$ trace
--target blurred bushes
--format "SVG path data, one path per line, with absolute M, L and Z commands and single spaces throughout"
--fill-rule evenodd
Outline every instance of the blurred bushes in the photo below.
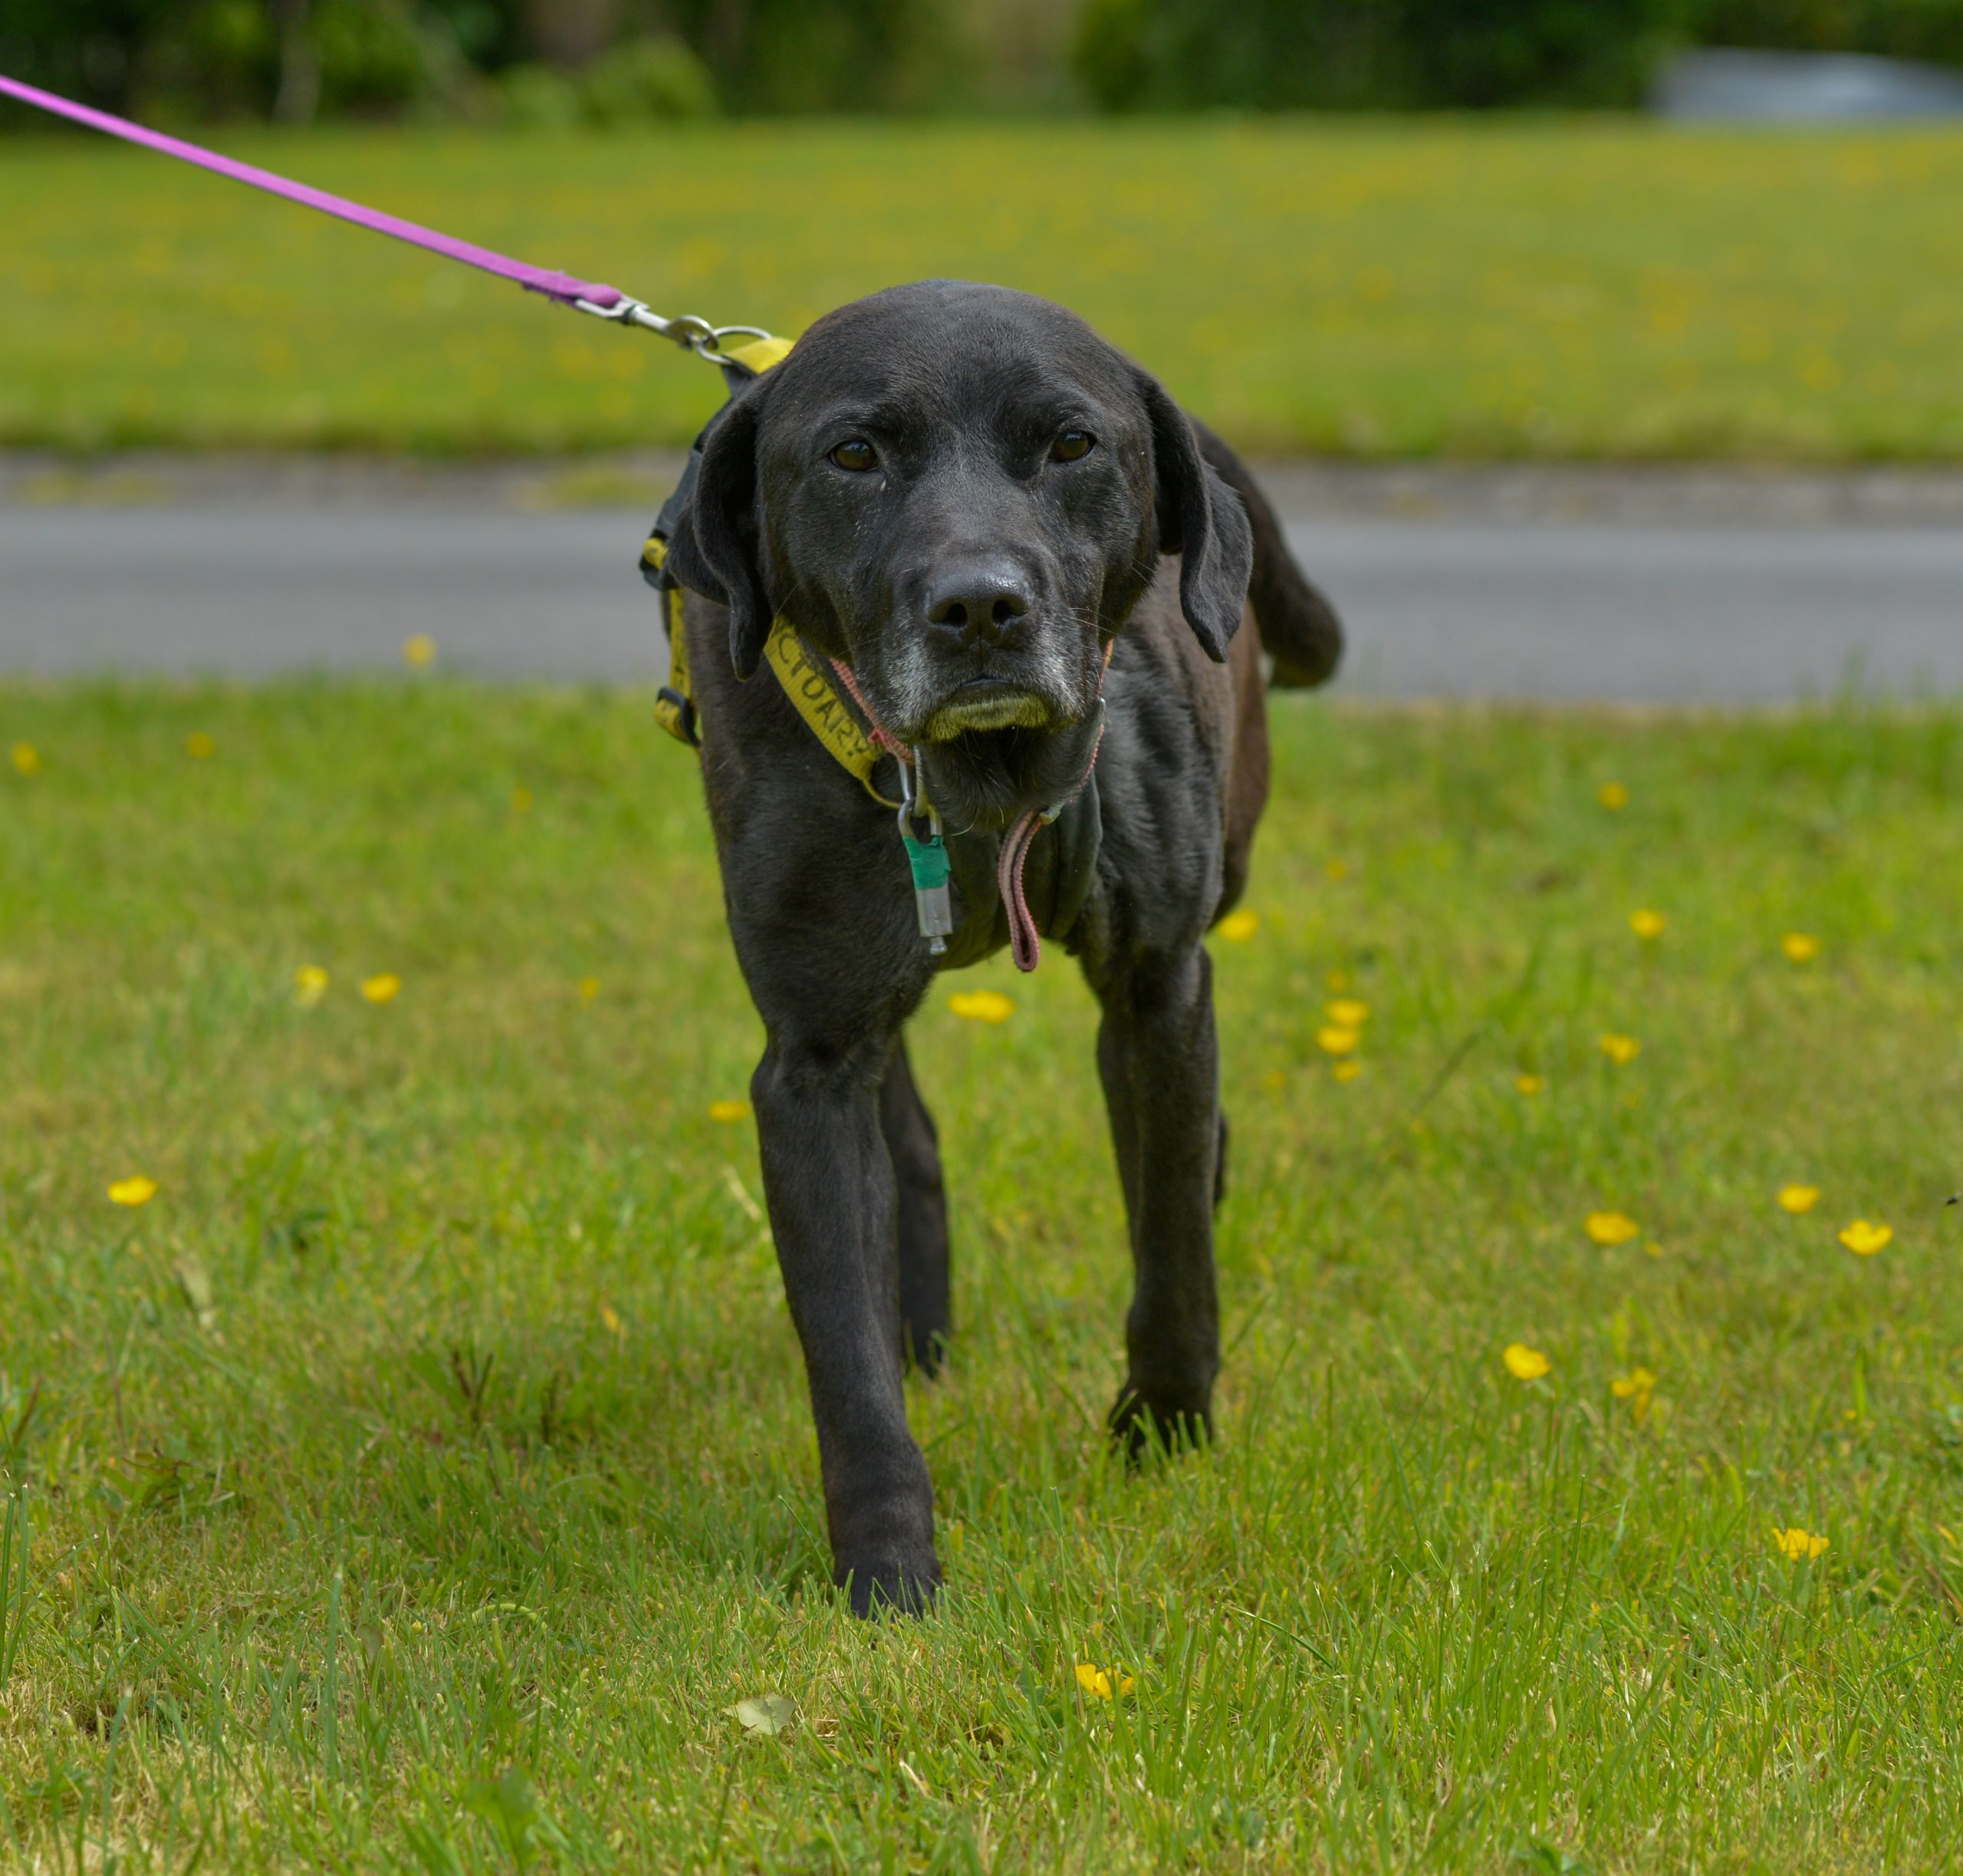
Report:
M 0 70 L 111 109 L 166 119 L 262 116 L 303 122 L 322 116 L 439 116 L 544 123 L 621 123 L 711 115 L 717 108 L 716 88 L 705 64 L 678 35 L 643 31 L 601 35 L 597 55 L 570 69 L 526 58 L 542 41 L 551 45 L 553 0 L 533 0 L 533 19 L 513 0 L 0 0 Z
M 1700 8 L 1700 38 L 1708 44 L 1822 51 L 1849 51 L 1963 65 L 1963 0 L 1707 0 Z
M 1105 109 L 1183 109 L 1231 106 L 1267 109 L 1501 104 L 1528 102 L 1613 103 L 1633 100 L 1668 30 L 1673 0 L 1247 0 L 1227 8 L 1205 0 L 1087 0 L 1074 50 L 1077 71 L 1087 91 Z
M 1079 18 L 1073 61 L 1083 87 L 1105 109 L 1400 107 L 1635 104 L 1660 59 L 1675 48 L 1694 44 L 1853 50 L 1963 63 L 1963 0 L 1087 0 Z
M 626 125 L 644 121 L 699 118 L 715 114 L 718 103 L 714 85 L 702 62 L 680 40 L 669 37 L 649 37 L 628 41 L 604 52 L 580 73 L 581 103 L 586 116 L 603 124 Z
M 395 0 L 6 0 L 0 6 L 0 70 L 110 107 L 180 117 L 252 115 L 380 114 L 462 106 L 476 82 L 476 70 L 443 14 Z
M 1018 14 L 1057 15 L 1041 0 L 0 0 L 0 71 L 113 110 L 167 118 L 267 116 L 301 122 L 320 115 L 440 114 L 547 123 L 636 122 L 705 116 L 723 99 L 746 111 L 911 110 L 984 100 L 979 69 L 1015 61 L 989 59 L 990 40 L 1044 40 L 1060 84 L 1064 31 L 1017 31 Z M 0 120 L 19 123 L 20 114 L 5 107 Z
M 567 71 L 544 63 L 530 62 L 509 66 L 496 77 L 497 114 L 514 123 L 534 127 L 557 127 L 584 122 L 614 128 L 654 122 L 695 120 L 715 115 L 718 104 L 713 82 L 702 62 L 683 42 L 674 38 L 649 36 L 613 46 L 576 71 Z
M 721 94 L 737 110 L 765 112 L 919 110 L 970 98 L 963 67 L 964 18 L 975 9 L 949 0 L 676 0 L 671 9 L 678 27 L 709 64 Z
M 1089 102 L 1112 110 L 1618 105 L 1637 102 L 1658 61 L 1675 47 L 1695 43 L 1863 51 L 1963 64 L 1963 0 L 0 0 L 0 69 L 113 109 L 159 117 L 438 114 L 534 124 L 619 124 L 700 117 L 723 107 L 743 113 L 1060 108 Z

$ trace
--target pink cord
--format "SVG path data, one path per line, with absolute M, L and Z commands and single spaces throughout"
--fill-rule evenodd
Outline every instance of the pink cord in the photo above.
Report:
M 1062 801 L 1047 810 L 1030 809 L 1018 819 L 1005 839 L 998 858 L 998 887 L 1008 917 L 1012 959 L 1018 971 L 1027 973 L 1036 969 L 1041 958 L 1041 937 L 1027 903 L 1023 873 L 1028 852 L 1041 828 L 1057 817 L 1088 785 L 1101 745 L 1104 726 L 1100 722 L 1091 754 L 1077 785 Z
M 1041 960 L 1041 938 L 1027 903 L 1023 874 L 1028 852 L 1043 823 L 1041 811 L 1031 808 L 1014 825 L 1003 842 L 998 857 L 998 887 L 1008 917 L 1012 959 L 1018 970 L 1025 973 L 1034 971 Z
M 567 305 L 584 300 L 593 306 L 611 310 L 624 298 L 618 289 L 537 267 L 153 130 L 0 74 L 0 94 L 110 134 L 508 279 Z
M 1041 828 L 1055 819 L 1089 783 L 1101 747 L 1104 726 L 1100 722 L 1090 757 L 1077 784 L 1061 801 L 1047 809 L 1030 808 L 1012 825 L 1000 849 L 998 868 L 998 890 L 1008 917 L 1012 959 L 1018 971 L 1027 973 L 1035 970 L 1041 959 L 1041 936 L 1028 905 L 1024 876 L 1028 854 Z M 864 696 L 849 666 L 833 657 L 828 662 L 866 719 L 873 741 L 906 766 L 914 765 L 914 753 L 886 729 Z M 1100 701 L 1115 642 L 1106 645 L 1098 693 Z
M 850 667 L 841 660 L 833 657 L 828 661 L 866 719 L 873 741 L 906 767 L 913 766 L 913 752 L 886 729 L 863 696 Z

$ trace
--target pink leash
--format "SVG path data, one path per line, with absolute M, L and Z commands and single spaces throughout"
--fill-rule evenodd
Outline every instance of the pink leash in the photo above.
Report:
M 692 314 L 665 319 L 617 288 L 530 265 L 179 140 L 0 74 L 0 94 L 504 278 L 574 309 L 656 331 L 712 360 L 728 334 L 770 336 L 758 327 L 716 327 Z M 1023 874 L 1029 849 L 1040 830 L 1057 818 L 1089 782 L 1102 742 L 1102 725 L 1083 775 L 1069 795 L 1047 808 L 1027 810 L 1005 837 L 998 865 L 998 884 L 1009 921 L 1011 954 L 1019 971 L 1032 972 L 1041 960 L 1041 940 L 1026 900 Z M 874 741 L 906 766 L 914 766 L 914 755 L 884 727 L 866 701 L 848 666 L 834 659 L 833 667 L 864 716 Z
M 908 767 L 915 766 L 915 756 L 911 750 L 886 729 L 863 695 L 850 668 L 841 660 L 832 657 L 827 660 L 864 717 L 873 742 L 903 765 Z
M 1041 829 L 1056 820 L 1088 784 L 1101 748 L 1104 726 L 1100 719 L 1090 759 L 1077 785 L 1065 798 L 1046 809 L 1028 809 L 1006 834 L 998 860 L 998 886 L 1008 919 L 1011 956 L 1017 969 L 1025 973 L 1034 971 L 1041 960 L 1041 939 L 1025 897 L 1024 871 L 1028 852 Z
M 502 278 L 576 310 L 655 331 L 705 356 L 715 354 L 722 337 L 734 333 L 768 337 L 754 327 L 715 327 L 692 314 L 665 319 L 617 288 L 534 266 L 224 156 L 0 74 L 0 94 L 69 120 Z

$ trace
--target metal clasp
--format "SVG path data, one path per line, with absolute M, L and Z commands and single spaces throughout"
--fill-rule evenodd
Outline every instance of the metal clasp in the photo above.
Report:
M 609 307 L 580 298 L 571 301 L 575 309 L 613 323 L 635 326 L 653 332 L 712 364 L 722 364 L 724 341 L 729 337 L 741 336 L 763 339 L 772 336 L 767 330 L 744 324 L 715 326 L 699 315 L 685 314 L 667 318 L 653 312 L 646 304 L 625 295 Z
M 949 884 L 952 867 L 945 841 L 941 815 L 926 797 L 925 775 L 916 748 L 912 764 L 900 764 L 903 802 L 897 811 L 897 824 L 909 861 L 916 900 L 917 926 L 931 955 L 946 952 L 946 938 L 955 929 Z M 913 829 L 916 820 L 924 816 L 931 830 L 926 840 L 919 839 Z
M 919 767 L 919 753 L 916 749 L 913 764 L 899 763 L 903 801 L 896 814 L 901 838 L 911 841 L 916 839 L 912 824 L 916 818 L 926 818 L 930 827 L 929 840 L 940 840 L 943 835 L 943 822 L 939 811 L 926 796 L 924 772 Z

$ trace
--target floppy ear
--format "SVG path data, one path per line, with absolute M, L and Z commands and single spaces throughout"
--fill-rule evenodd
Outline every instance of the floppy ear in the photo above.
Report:
M 1204 649 L 1215 661 L 1223 661 L 1245 604 L 1253 558 L 1251 530 L 1241 500 L 1202 456 L 1192 423 L 1157 381 L 1141 370 L 1137 375 L 1152 427 L 1159 551 L 1182 555 L 1180 594 L 1182 614 Z
M 680 584 L 726 606 L 729 614 L 731 657 L 737 676 L 746 680 L 755 674 L 774 617 L 761 566 L 756 455 L 758 416 L 765 390 L 759 380 L 728 403 L 704 431 L 694 486 L 669 545 L 669 568 Z

